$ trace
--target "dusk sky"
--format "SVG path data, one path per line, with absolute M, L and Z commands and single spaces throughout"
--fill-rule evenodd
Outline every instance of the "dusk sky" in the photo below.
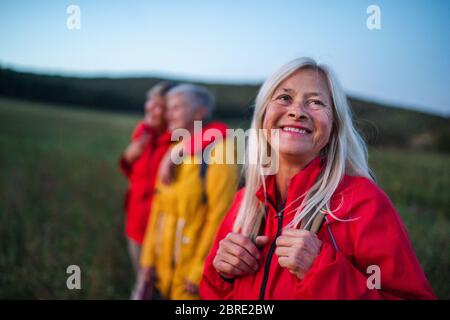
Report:
M 0 65 L 18 70 L 57 74 L 85 76 L 103 75 L 112 76 L 136 75 L 164 76 L 205 81 L 236 83 L 259 83 L 277 68 L 291 59 L 306 55 L 331 66 L 337 73 L 348 93 L 365 98 L 450 115 L 450 1 L 286 1 L 243 0 L 239 1 L 95 1 L 91 0 L 55 1 L 11 1 L 0 1 Z M 369 30 L 366 25 L 368 5 L 378 5 L 381 11 L 381 30 Z M 80 7 L 81 29 L 67 29 L 67 7 L 72 4 Z

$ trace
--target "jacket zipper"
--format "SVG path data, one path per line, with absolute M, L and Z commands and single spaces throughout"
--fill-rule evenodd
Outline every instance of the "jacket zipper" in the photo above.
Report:
M 264 300 L 267 283 L 270 270 L 271 261 L 275 250 L 276 248 L 276 241 L 279 236 L 280 236 L 282 227 L 283 219 L 283 212 L 284 210 L 280 210 L 281 212 L 276 216 L 278 220 L 277 232 L 274 241 L 273 241 L 269 250 L 267 259 L 265 263 L 263 279 L 260 291 L 260 295 L 259 298 L 260 300 Z M 282 207 L 284 209 L 284 203 Z

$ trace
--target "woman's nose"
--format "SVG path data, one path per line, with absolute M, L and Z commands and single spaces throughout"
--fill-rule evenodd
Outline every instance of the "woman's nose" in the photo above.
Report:
M 307 113 L 302 103 L 296 103 L 298 104 L 293 104 L 290 108 L 288 112 L 288 116 L 297 120 L 303 119 L 307 119 L 308 117 Z

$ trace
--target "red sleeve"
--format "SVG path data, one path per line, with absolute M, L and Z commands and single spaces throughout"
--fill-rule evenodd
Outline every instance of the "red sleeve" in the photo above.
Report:
M 131 134 L 131 139 L 132 141 L 140 137 L 146 129 L 146 127 L 143 121 L 142 121 L 140 122 L 139 122 L 133 131 L 132 136 Z
M 150 139 L 154 139 L 155 134 L 156 136 L 156 131 L 154 131 L 154 129 L 147 127 L 143 121 L 140 121 L 134 129 L 132 134 L 131 137 L 131 141 L 133 141 L 137 139 L 147 130 L 150 135 Z M 128 163 L 125 159 L 122 153 L 121 155 L 118 162 L 120 170 L 121 170 L 122 174 L 126 176 L 126 177 L 130 177 L 133 165 L 132 163 Z
M 230 208 L 219 228 L 212 247 L 205 261 L 202 278 L 200 284 L 199 290 L 201 299 L 208 300 L 227 300 L 232 299 L 233 285 L 233 281 L 227 281 L 220 277 L 219 273 L 216 270 L 213 265 L 213 261 L 219 246 L 219 243 L 228 233 L 232 231 L 234 222 L 236 218 L 243 194 L 243 188 L 236 195 Z
M 122 154 L 119 159 L 119 167 L 123 175 L 130 178 L 131 172 L 132 165 L 127 162 Z
M 353 192 L 353 199 L 348 196 L 347 201 L 352 201 L 350 211 L 351 217 L 360 217 L 357 221 L 345 222 L 345 233 L 349 235 L 353 248 L 353 255 L 350 257 L 341 251 L 336 251 L 334 247 L 324 242 L 321 252 L 310 270 L 302 281 L 296 281 L 296 294 L 299 298 L 330 299 L 435 299 L 433 292 L 414 253 L 405 228 L 400 217 L 385 193 L 369 180 L 364 179 L 362 185 Z M 367 284 L 374 272 L 366 269 L 373 264 L 380 267 L 380 289 L 369 289 Z M 337 243 L 339 250 L 339 239 L 335 236 Z M 333 223 L 330 227 L 333 233 Z

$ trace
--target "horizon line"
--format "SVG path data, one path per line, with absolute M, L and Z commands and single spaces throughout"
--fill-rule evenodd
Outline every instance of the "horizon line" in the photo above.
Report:
M 16 64 L 6 63 L 0 61 L 0 69 L 8 69 L 20 73 L 27 73 L 35 75 L 73 78 L 84 79 L 145 79 L 176 80 L 174 81 L 200 83 L 208 85 L 247 86 L 253 86 L 257 87 L 261 86 L 264 80 L 246 79 L 237 80 L 193 75 L 171 72 L 157 71 L 109 71 L 105 70 L 99 71 L 80 71 L 66 70 L 28 66 L 20 66 Z M 427 114 L 440 116 L 446 118 L 450 118 L 450 110 L 439 110 L 435 108 L 416 104 L 411 104 L 387 98 L 382 98 L 367 94 L 362 94 L 345 88 L 346 95 L 350 98 L 393 108 L 405 109 L 420 112 Z

